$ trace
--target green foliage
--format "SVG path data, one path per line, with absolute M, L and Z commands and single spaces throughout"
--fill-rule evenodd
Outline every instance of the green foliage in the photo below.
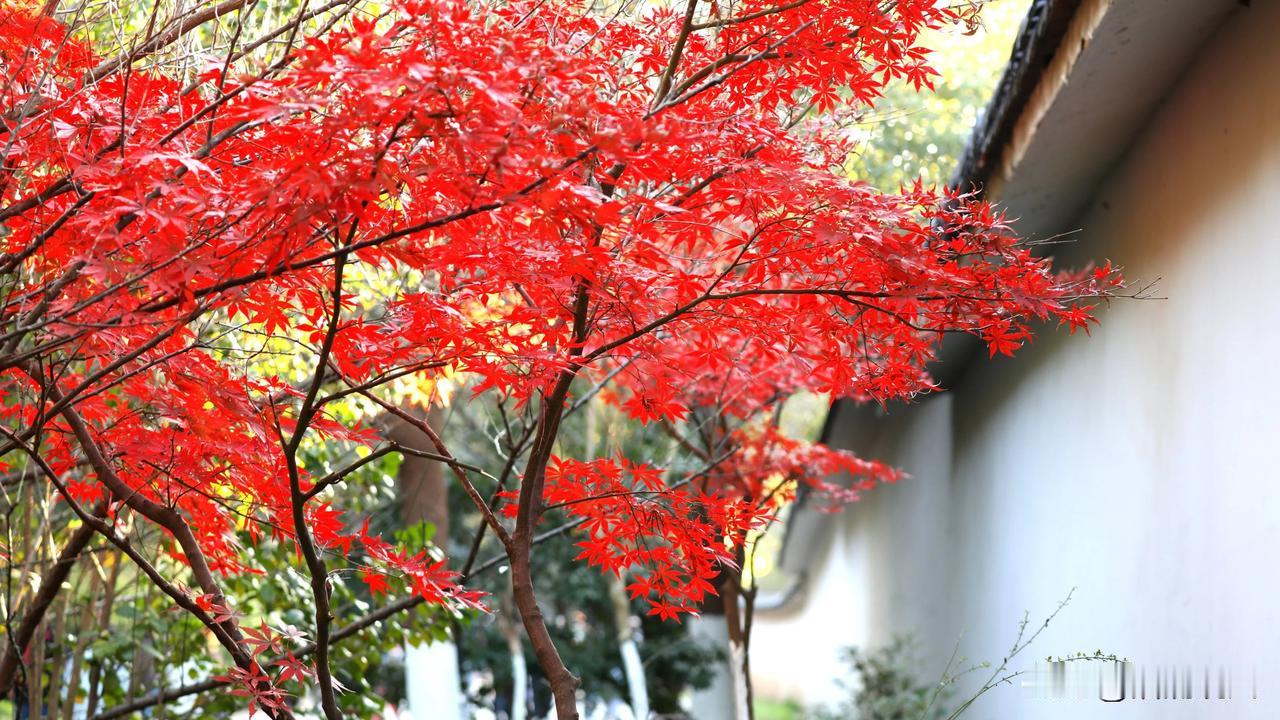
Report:
M 918 177 L 927 183 L 945 183 L 949 181 L 957 160 L 1007 61 L 1013 39 L 1029 4 L 1028 0 L 997 0 L 985 4 L 981 13 L 981 25 L 972 36 L 963 34 L 956 27 L 934 32 L 923 43 L 934 51 L 930 60 L 941 74 L 936 80 L 936 92 L 919 92 L 902 81 L 890 86 L 872 114 L 863 118 L 860 128 L 864 141 L 863 152 L 849 161 L 847 172 L 884 191 L 895 191 L 900 185 Z
M 581 677 L 583 689 L 591 700 L 627 699 L 627 687 L 621 664 L 621 654 L 607 581 L 597 570 L 571 560 L 578 553 L 569 537 L 546 543 L 534 559 L 534 574 L 547 590 L 543 594 L 550 632 L 567 664 Z M 679 711 L 679 696 L 685 689 L 705 687 L 710 683 L 714 666 L 722 659 L 719 650 L 689 638 L 683 625 L 646 618 L 641 619 L 639 648 L 645 668 L 652 710 L 661 714 Z M 476 672 L 492 678 L 469 699 L 477 706 L 494 709 L 511 694 L 511 654 L 496 617 L 480 617 L 461 637 L 462 673 Z M 528 672 L 536 695 L 546 687 L 531 648 L 524 644 Z M 506 592 L 506 573 L 486 576 L 478 584 L 496 595 Z M 498 612 L 512 612 L 511 623 L 519 623 L 513 612 L 500 607 Z M 638 604 L 633 606 L 633 616 L 641 614 Z
M 753 707 L 755 720 L 801 720 L 805 717 L 803 707 L 797 702 L 793 700 L 779 701 L 756 698 Z
M 940 720 L 949 716 L 948 706 L 955 690 L 949 685 L 940 687 L 937 683 L 923 680 L 918 673 L 919 664 L 915 655 L 912 641 L 900 636 L 884 647 L 870 651 L 857 648 L 846 648 L 843 660 L 851 668 L 854 682 L 840 684 L 849 692 L 849 698 L 836 706 L 817 710 L 813 716 L 818 720 Z
M 398 661 L 398 650 L 405 644 L 447 639 L 453 618 L 439 607 L 425 606 L 400 614 L 332 647 L 330 659 L 336 680 L 349 691 L 338 695 L 339 706 L 351 717 L 366 718 L 381 714 L 384 703 L 395 703 L 403 698 L 403 670 Z M 310 614 L 311 589 L 292 542 L 262 536 L 255 541 L 242 536 L 248 554 L 264 571 L 263 575 L 231 575 L 222 579 L 229 598 L 233 598 L 243 626 L 254 628 L 263 623 L 280 632 L 309 634 L 314 622 Z M 155 607 L 142 612 L 118 605 L 113 616 L 113 626 L 127 621 L 137 627 L 133 633 L 106 645 L 126 678 L 132 666 L 133 646 L 139 637 L 160 641 L 167 652 L 156 658 L 161 672 L 171 673 L 181 668 L 182 681 L 194 681 L 221 673 L 228 661 L 219 648 L 209 643 L 203 628 L 189 616 L 164 612 L 169 600 L 153 592 Z M 424 549 L 434 553 L 435 528 L 426 522 L 405 528 L 400 521 L 395 476 L 401 459 L 393 453 L 368 464 L 348 479 L 342 488 L 353 517 L 370 517 L 370 531 L 383 533 L 412 553 Z M 351 572 L 336 572 L 331 575 L 332 604 L 338 628 L 374 608 L 377 602 L 363 582 Z M 229 693 L 206 693 L 189 709 L 180 701 L 176 706 L 191 720 L 224 718 L 244 708 L 244 700 Z M 302 455 L 310 472 L 319 476 L 348 462 L 346 447 L 320 442 L 307 448 Z M 114 673 L 106 673 L 108 689 L 105 706 L 109 707 L 124 699 L 124 689 L 109 687 Z M 298 710 L 309 708 L 310 698 L 300 698 Z
M 589 701 L 627 699 L 615 611 L 607 579 L 598 570 L 576 561 L 578 536 L 571 532 L 544 542 L 532 559 L 549 630 L 567 666 L 578 675 Z M 657 714 L 678 713 L 680 696 L 686 689 L 707 687 L 724 655 L 718 648 L 689 638 L 685 625 L 645 617 L 645 608 L 637 601 L 630 606 L 632 618 L 641 618 L 636 640 L 646 674 L 651 709 Z M 581 458 L 619 453 L 633 459 L 662 458 L 672 455 L 672 439 L 652 425 L 643 426 L 610 407 L 593 402 L 565 419 L 557 453 Z M 469 699 L 475 706 L 495 710 L 506 707 L 512 685 L 510 649 L 500 627 L 501 619 L 496 615 L 479 617 L 458 637 L 463 674 L 476 673 L 489 679 Z M 500 419 L 483 415 L 479 405 L 455 402 L 443 432 L 460 460 L 493 465 L 494 437 L 501 437 L 504 427 Z M 461 486 L 450 484 L 451 548 L 453 558 L 464 558 L 481 519 Z M 467 585 L 487 591 L 495 610 L 513 624 L 520 625 L 514 610 L 504 604 L 511 585 L 504 566 L 471 577 Z M 526 666 L 539 710 L 548 709 L 549 693 L 531 648 L 524 642 Z M 569 519 L 564 512 L 550 511 L 542 520 L 542 529 L 556 528 Z M 479 557 L 481 561 L 501 555 L 501 549 L 490 533 Z M 518 436 L 521 418 L 512 418 Z M 585 393 L 590 386 L 582 382 L 578 390 Z
M 703 689 L 709 686 L 719 665 L 725 661 L 725 654 L 721 648 L 706 641 L 700 642 L 690 638 L 684 625 L 646 617 L 642 624 L 643 641 L 640 650 L 647 675 L 651 710 L 660 715 L 676 715 L 682 712 L 679 702 L 680 695 L 687 689 Z

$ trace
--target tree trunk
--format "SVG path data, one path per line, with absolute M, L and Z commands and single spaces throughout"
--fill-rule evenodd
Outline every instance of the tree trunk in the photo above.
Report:
M 429 644 L 405 646 L 405 665 L 406 699 L 415 720 L 461 720 L 465 716 L 456 646 L 452 641 L 445 640 Z M 405 455 L 397 475 L 400 495 L 401 517 L 406 528 L 428 521 L 435 527 L 434 543 L 441 548 L 447 550 L 450 526 L 448 502 L 448 488 L 444 473 L 445 465 L 427 458 Z M 385 434 L 389 439 L 411 449 L 432 452 L 437 450 L 427 435 L 412 425 L 392 416 L 385 416 Z M 444 418 L 442 408 L 434 407 L 428 412 L 428 425 L 439 429 Z
M 551 686 L 558 720 L 578 720 L 576 693 L 579 681 L 564 664 L 549 633 L 536 598 L 531 574 L 530 537 L 517 537 L 513 539 L 513 550 L 510 555 L 513 597 L 535 655 Z
M 649 715 L 649 699 L 647 689 L 647 681 L 642 661 L 639 653 L 630 605 L 623 583 L 618 577 L 606 576 L 614 611 L 614 618 L 618 635 L 624 673 L 627 683 L 631 709 L 637 720 L 646 720 Z
M 497 625 L 506 642 L 511 657 L 512 683 L 510 720 L 526 720 L 527 714 L 528 674 L 520 632 L 511 620 L 511 607 L 510 598 L 504 598 L 497 617 Z
M 562 371 L 551 393 L 544 397 L 543 408 L 520 487 L 515 530 L 505 545 L 511 568 L 513 596 L 536 657 L 552 690 L 558 720 L 579 720 L 576 697 L 580 681 L 566 667 L 549 633 L 537 600 L 532 578 L 531 557 L 534 529 L 541 515 L 546 466 L 551 458 L 571 383 L 576 373 L 576 369 Z M 584 337 L 588 299 L 585 285 L 580 284 L 575 302 L 573 336 L 579 340 Z
M 748 630 L 740 604 L 741 576 L 740 572 L 730 570 L 721 574 L 724 579 L 721 588 L 721 596 L 724 602 L 724 616 L 728 638 L 728 655 L 729 671 L 732 681 L 735 715 L 738 720 L 754 720 L 751 682 L 749 672 L 749 643 Z
M 522 647 L 516 635 L 516 641 L 511 650 L 512 674 L 512 708 L 510 720 L 526 720 L 527 712 L 527 698 L 528 680 L 527 667 Z
M 732 673 L 732 660 L 727 660 L 717 664 L 711 682 L 707 687 L 697 690 L 693 694 L 690 715 L 698 720 L 739 720 L 736 706 Z M 704 612 L 687 620 L 690 638 L 700 642 L 715 645 L 728 653 L 728 632 L 723 614 Z
M 695 694 L 694 716 L 702 720 L 754 720 L 753 693 L 750 675 L 749 650 L 753 593 L 747 595 L 745 613 L 741 603 L 743 599 L 741 570 L 722 564 L 717 584 L 720 595 L 709 598 L 700 609 L 700 617 L 696 625 L 691 624 L 691 634 L 712 639 L 725 650 L 727 658 L 710 687 Z M 738 568 L 744 561 L 743 553 L 738 553 Z
M 405 646 L 405 661 L 406 699 L 414 720 L 463 720 L 464 715 L 456 648 L 452 642 L 442 641 L 434 643 Z

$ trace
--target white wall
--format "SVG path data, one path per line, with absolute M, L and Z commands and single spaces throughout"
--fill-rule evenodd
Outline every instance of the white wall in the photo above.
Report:
M 1280 40 L 1280 3 L 1256 1 L 1217 34 L 1079 222 L 1088 238 L 1079 254 L 1111 257 L 1134 279 L 1160 278 L 1160 300 L 1115 303 L 1090 338 L 1046 331 L 1014 360 L 981 361 L 950 395 L 898 410 L 856 449 L 902 465 L 914 478 L 876 492 L 832 524 L 830 538 L 812 560 L 815 576 L 799 602 L 759 619 L 752 658 L 761 695 L 830 699 L 834 653 L 840 645 L 881 643 L 899 632 L 914 631 L 930 656 L 921 671 L 934 674 L 957 640 L 969 658 L 1000 660 L 1025 609 L 1041 619 L 1075 586 L 1075 598 L 1016 668 L 1051 655 L 1103 649 L 1146 663 L 1192 664 L 1225 663 L 1237 670 L 1236 701 L 1103 702 L 1030 700 L 1014 687 L 996 690 L 967 718 L 1275 718 L 1280 704 L 1280 312 Z M 1261 700 L 1249 702 L 1247 674 L 1256 666 Z

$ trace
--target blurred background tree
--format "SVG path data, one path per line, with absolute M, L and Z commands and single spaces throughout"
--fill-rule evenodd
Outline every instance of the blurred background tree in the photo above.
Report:
M 1009 58 L 1012 44 L 1029 5 L 1029 0 L 991 0 L 983 5 L 978 24 L 967 35 L 954 29 L 934 33 L 922 42 L 934 51 L 930 58 L 941 76 L 936 78 L 935 92 L 917 92 L 904 82 L 893 85 L 873 112 L 863 116 L 857 131 L 862 135 L 862 151 L 848 161 L 848 172 L 884 191 L 895 191 L 901 183 L 919 178 L 927 183 L 945 184 L 950 181 L 958 159 Z

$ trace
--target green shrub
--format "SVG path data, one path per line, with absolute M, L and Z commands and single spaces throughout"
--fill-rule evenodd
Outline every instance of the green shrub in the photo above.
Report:
M 843 659 L 852 671 L 850 681 L 840 683 L 848 691 L 848 699 L 835 705 L 817 709 L 812 715 L 817 720 L 939 720 L 949 715 L 948 707 L 954 691 L 950 684 L 940 686 L 938 682 L 922 679 L 917 670 L 919 664 L 914 652 L 914 644 L 909 638 L 899 637 L 885 647 L 869 651 L 854 647 L 844 649 Z

